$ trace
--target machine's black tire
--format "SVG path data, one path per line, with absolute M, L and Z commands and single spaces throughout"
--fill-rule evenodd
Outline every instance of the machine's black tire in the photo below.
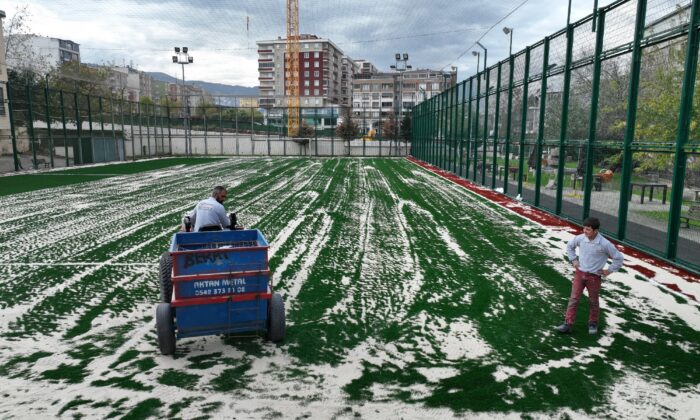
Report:
M 175 340 L 175 335 L 173 315 L 170 303 L 158 303 L 156 310 L 156 324 L 158 343 L 161 354 L 166 355 L 170 355 L 174 354 L 176 345 Z
M 274 342 L 280 342 L 284 340 L 286 328 L 285 313 L 284 302 L 280 294 L 274 293 L 272 295 L 269 303 L 268 312 L 267 338 Z
M 172 281 L 171 277 L 172 273 L 172 258 L 167 250 L 161 255 L 160 260 L 160 296 L 161 302 L 167 303 L 171 303 L 172 293 Z

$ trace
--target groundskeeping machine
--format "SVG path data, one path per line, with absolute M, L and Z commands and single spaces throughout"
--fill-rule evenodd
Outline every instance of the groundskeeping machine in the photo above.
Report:
M 268 262 L 268 252 L 269 246 L 262 233 L 258 229 L 197 232 L 179 232 L 173 236 L 170 249 L 160 257 L 160 294 L 161 300 L 156 309 L 156 324 L 158 343 L 161 354 L 174 355 L 177 340 L 188 337 L 225 334 L 263 334 L 272 342 L 281 342 L 285 336 L 285 311 L 283 299 L 278 293 L 273 293 Z

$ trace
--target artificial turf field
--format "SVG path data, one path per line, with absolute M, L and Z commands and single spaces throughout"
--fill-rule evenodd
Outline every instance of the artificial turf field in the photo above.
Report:
M 0 396 L 0 416 L 67 417 L 357 418 L 548 417 L 651 417 L 690 418 L 700 413 L 700 308 L 696 302 L 628 269 L 612 275 L 603 285 L 601 333 L 593 337 L 586 334 L 587 300 L 583 298 L 573 336 L 558 336 L 552 328 L 561 322 L 570 289 L 570 269 L 563 256 L 567 231 L 553 231 L 523 219 L 405 160 L 369 159 L 240 158 L 220 160 L 193 160 L 129 170 L 126 165 L 111 165 L 84 172 L 109 176 L 80 183 L 0 196 Z M 179 218 L 218 183 L 230 187 L 226 208 L 238 212 L 240 224 L 260 229 L 270 242 L 270 263 L 275 287 L 285 298 L 288 336 L 280 346 L 257 337 L 209 337 L 180 340 L 175 357 L 159 355 L 153 318 L 158 297 L 158 259 L 179 227 Z

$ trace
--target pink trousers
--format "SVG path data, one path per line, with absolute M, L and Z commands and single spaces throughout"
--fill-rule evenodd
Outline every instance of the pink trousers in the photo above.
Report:
M 573 281 L 571 293 L 565 317 L 565 322 L 569 324 L 573 324 L 575 319 L 578 306 L 584 288 L 588 289 L 589 305 L 589 322 L 597 322 L 599 313 L 599 294 L 601 287 L 601 276 L 580 271 L 577 268 Z

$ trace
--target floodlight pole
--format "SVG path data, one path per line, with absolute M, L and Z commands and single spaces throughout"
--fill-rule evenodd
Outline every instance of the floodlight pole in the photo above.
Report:
M 192 146 L 191 123 L 191 116 L 189 102 L 189 97 L 187 94 L 184 65 L 193 63 L 193 57 L 188 54 L 188 47 L 174 47 L 174 50 L 177 55 L 172 56 L 172 63 L 181 64 L 182 68 L 182 82 L 183 98 L 185 109 L 185 146 L 187 155 L 192 155 Z
M 395 60 L 396 64 L 389 67 L 395 70 L 398 74 L 399 86 L 399 114 L 398 121 L 395 122 L 395 139 L 397 146 L 399 143 L 399 139 L 398 137 L 400 132 L 399 127 L 403 117 L 403 72 L 412 68 L 412 66 L 406 64 L 409 58 L 408 53 L 395 53 Z

